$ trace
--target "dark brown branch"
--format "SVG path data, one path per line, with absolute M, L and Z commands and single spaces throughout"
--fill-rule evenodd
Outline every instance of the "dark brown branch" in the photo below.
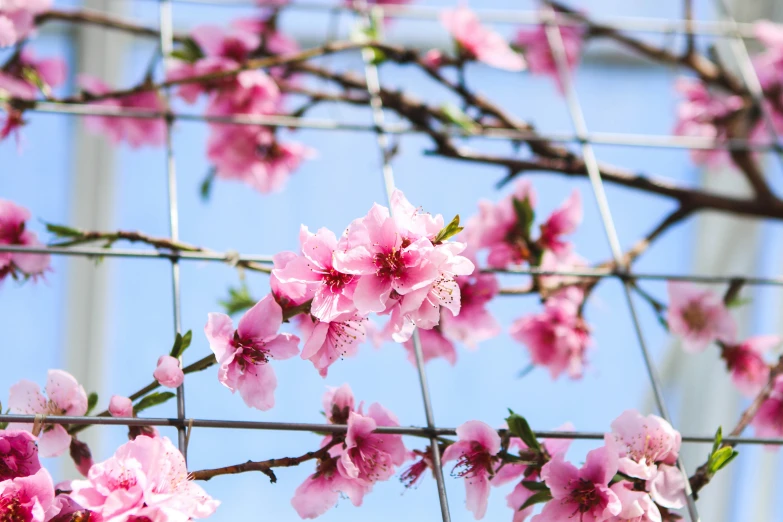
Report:
M 41 25 L 50 21 L 59 21 L 73 23 L 79 23 L 98 26 L 110 29 L 118 30 L 140 36 L 159 38 L 160 34 L 158 30 L 153 28 L 147 27 L 116 17 L 94 11 L 79 10 L 69 11 L 57 9 L 51 9 L 36 16 L 35 21 L 35 25 Z M 183 41 L 186 37 L 179 35 L 174 36 L 175 41 Z

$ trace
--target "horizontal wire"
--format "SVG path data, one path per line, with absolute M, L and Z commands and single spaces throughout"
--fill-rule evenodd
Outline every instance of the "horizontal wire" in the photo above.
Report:
M 339 130 L 375 133 L 379 131 L 390 134 L 427 134 L 425 130 L 405 124 L 385 124 L 381 126 L 314 118 L 304 118 L 279 115 L 248 115 L 216 116 L 182 113 L 174 113 L 110 107 L 86 104 L 63 104 L 51 102 L 36 102 L 36 107 L 24 111 L 72 115 L 146 119 L 169 118 L 176 120 L 230 124 L 297 128 L 334 131 Z M 452 127 L 446 127 L 437 131 L 452 137 L 515 140 L 534 142 L 583 143 L 602 145 L 699 150 L 745 150 L 762 152 L 783 151 L 783 143 L 755 143 L 747 139 L 735 139 L 722 141 L 709 138 L 685 136 L 604 132 L 594 132 L 583 134 L 526 132 L 512 129 L 483 129 L 474 133 Z
M 77 416 L 46 416 L 43 424 L 78 425 L 150 426 L 169 426 L 173 427 L 190 426 L 201 428 L 212 428 L 281 431 L 294 431 L 324 433 L 342 433 L 347 431 L 348 425 L 277 422 L 218 420 L 212 419 L 134 418 L 97 417 Z M 436 428 L 395 426 L 379 426 L 375 429 L 376 433 L 422 436 L 456 436 L 456 428 Z M 534 431 L 537 438 L 599 440 L 604 438 L 603 432 L 553 431 Z M 783 445 L 783 438 L 735 437 L 723 437 L 724 442 L 734 444 L 750 444 Z M 35 421 L 37 415 L 0 414 L 0 422 L 7 422 L 29 424 Z M 709 435 L 700 436 L 683 435 L 681 441 L 691 443 L 714 443 L 714 436 Z M 502 429 L 498 433 L 504 433 L 508 430 Z

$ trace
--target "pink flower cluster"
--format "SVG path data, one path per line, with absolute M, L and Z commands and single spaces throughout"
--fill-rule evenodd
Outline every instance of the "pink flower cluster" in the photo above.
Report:
M 262 193 L 280 190 L 291 172 L 297 169 L 302 160 L 312 155 L 312 151 L 303 145 L 293 142 L 285 143 L 278 140 L 273 129 L 256 125 L 212 123 L 207 146 L 207 156 L 214 166 L 216 175 L 221 178 L 243 181 Z M 191 34 L 191 39 L 202 55 L 190 61 L 183 61 L 169 71 L 168 79 L 178 80 L 236 69 L 259 50 L 273 54 L 286 54 L 298 51 L 297 44 L 275 30 L 269 21 L 255 19 L 241 19 L 234 22 L 229 32 L 214 26 L 197 27 Z M 188 103 L 194 103 L 202 92 L 210 95 L 205 115 L 217 118 L 240 115 L 259 116 L 277 114 L 283 110 L 283 96 L 274 78 L 278 71 L 272 70 L 270 75 L 260 70 L 248 70 L 231 77 L 219 78 L 212 81 L 183 84 L 178 90 L 180 97 Z
M 773 383 L 773 388 L 769 397 L 760 406 L 752 422 L 758 437 L 766 437 L 779 438 L 783 437 L 783 375 L 777 377 Z M 769 448 L 777 450 L 780 446 L 774 446 Z
M 482 25 L 476 14 L 463 4 L 454 9 L 442 11 L 441 21 L 457 43 L 461 54 L 465 54 L 468 58 L 477 60 L 498 68 L 514 71 L 520 71 L 526 68 L 526 63 L 523 57 L 515 52 L 511 48 L 501 35 Z
M 557 66 L 547 34 L 547 27 L 544 23 L 532 29 L 520 29 L 514 38 L 514 46 L 522 50 L 527 61 L 528 67 L 531 73 L 545 75 L 553 77 L 562 92 L 563 87 Z M 585 31 L 584 27 L 576 25 L 566 24 L 557 26 L 563 43 L 568 67 L 572 70 L 578 65 L 582 51 L 583 42 Z
M 28 210 L 10 201 L 0 199 L 0 245 L 12 245 L 36 247 L 44 246 L 38 241 L 36 234 L 26 229 L 26 222 L 31 218 Z M 0 282 L 8 275 L 15 278 L 20 276 L 37 278 L 50 268 L 50 256 L 43 254 L 13 253 L 6 252 L 0 254 Z
M 361 403 L 357 409 L 350 386 L 345 384 L 339 388 L 330 388 L 324 396 L 323 402 L 328 421 L 333 424 L 347 424 L 348 428 L 344 443 L 331 446 L 328 457 L 319 460 L 316 471 L 298 487 L 291 502 L 294 508 L 302 518 L 316 518 L 334 506 L 341 494 L 347 496 L 354 506 L 361 506 L 365 494 L 370 492 L 376 482 L 388 480 L 394 475 L 396 468 L 407 460 L 408 454 L 400 435 L 378 434 L 373 431 L 380 426 L 399 426 L 398 418 L 378 403 L 371 404 L 365 414 Z M 332 436 L 326 436 L 321 447 L 332 444 Z
M 51 0 L 4 0 L 0 6 L 0 48 L 13 45 L 27 37 L 34 29 L 34 22 L 35 16 L 49 9 L 51 5 Z

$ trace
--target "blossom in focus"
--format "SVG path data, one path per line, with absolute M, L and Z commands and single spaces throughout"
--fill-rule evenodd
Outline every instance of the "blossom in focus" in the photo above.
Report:
M 614 520 L 621 521 L 644 522 L 662 522 L 661 513 L 657 506 L 648 493 L 641 491 L 633 490 L 630 484 L 625 481 L 614 483 L 610 488 L 621 502 L 622 509 Z
M 82 416 L 86 414 L 88 403 L 87 395 L 83 387 L 67 372 L 60 370 L 49 370 L 44 395 L 37 384 L 23 379 L 10 388 L 8 406 L 11 413 L 31 415 L 37 415 Z M 61 424 L 44 424 L 38 437 L 38 446 L 42 457 L 52 457 L 61 455 L 69 448 L 71 441 L 71 436 Z M 10 423 L 8 429 L 23 429 L 29 431 L 33 431 L 33 424 Z
M 367 320 L 354 313 L 347 313 L 336 317 L 330 322 L 314 320 L 308 315 L 303 315 L 297 323 L 304 343 L 300 358 L 311 361 L 322 377 L 326 377 L 329 367 L 338 360 L 344 357 L 350 357 L 356 354 L 359 344 L 365 340 L 365 324 Z
M 728 310 L 720 297 L 711 291 L 702 289 L 691 283 L 687 282 L 669 281 L 667 287 L 669 298 L 669 306 L 667 317 L 669 328 L 672 333 L 682 338 L 684 349 L 689 352 L 700 352 L 711 342 L 718 340 L 728 343 L 733 343 L 736 335 L 736 325 Z
M 102 116 L 90 116 L 86 118 L 86 126 L 95 133 L 107 135 L 114 143 L 126 142 L 135 149 L 144 146 L 159 146 L 165 142 L 166 132 L 166 122 L 161 118 L 129 118 Z M 120 110 L 129 109 L 150 112 L 162 112 L 166 110 L 165 105 L 158 92 L 154 90 L 140 92 L 132 95 L 89 102 L 93 105 Z M 99 96 L 111 92 L 110 87 L 98 79 L 87 75 L 81 75 L 78 82 L 87 94 L 95 96 Z
M 26 229 L 26 223 L 30 218 L 30 213 L 27 209 L 7 200 L 0 199 L 0 245 L 15 245 L 37 247 L 44 246 L 38 240 L 35 233 Z M 0 254 L 0 282 L 9 274 L 13 276 L 19 273 L 25 276 L 30 276 L 34 278 L 41 275 L 50 267 L 50 256 L 46 254 L 33 254 L 6 252 Z
M 10 522 L 44 522 L 50 520 L 56 513 L 54 503 L 54 485 L 51 477 L 46 469 L 42 468 L 30 476 L 17 477 L 0 481 L 0 515 L 3 516 L 2 520 Z
M 290 334 L 278 332 L 283 320 L 282 310 L 270 293 L 244 314 L 235 331 L 231 318 L 224 314 L 210 312 L 205 331 L 207 338 L 220 366 L 218 376 L 221 383 L 233 392 L 238 390 L 244 401 L 249 406 L 264 411 L 274 407 L 274 391 L 277 385 L 277 379 L 269 363 L 271 359 L 286 359 L 297 355 L 299 338 Z
M 532 364 L 548 367 L 553 380 L 566 371 L 572 379 L 582 376 L 586 351 L 590 343 L 589 329 L 580 314 L 579 309 L 584 299 L 584 291 L 580 288 L 571 286 L 560 290 L 546 301 L 544 310 L 540 314 L 526 316 L 516 320 L 511 326 L 510 335 L 527 346 Z
M 157 513 L 151 520 L 184 520 L 206 518 L 214 513 L 220 502 L 211 498 L 202 488 L 189 479 L 184 458 L 168 438 L 139 437 L 119 447 L 110 459 L 92 466 L 87 480 L 75 480 L 70 484 L 73 490 L 70 495 L 73 501 L 109 520 L 145 520 L 141 518 Z
M 676 463 L 681 443 L 681 436 L 666 420 L 655 415 L 644 416 L 634 410 L 627 410 L 611 423 L 612 432 L 606 435 L 607 447 L 617 451 L 619 459 L 618 463 L 619 471 L 629 476 L 645 480 L 654 479 L 658 472 L 658 464 L 666 464 L 671 465 Z
M 301 518 L 308 519 L 316 518 L 323 514 L 335 505 L 342 494 L 348 497 L 354 506 L 361 506 L 365 494 L 373 487 L 362 483 L 358 480 L 344 477 L 338 470 L 338 457 L 318 461 L 316 472 L 310 476 L 297 488 L 291 501 L 292 505 Z
M 776 377 L 772 391 L 769 397 L 762 403 L 753 419 L 752 424 L 754 426 L 756 436 L 761 437 L 783 437 L 783 375 Z
M 49 9 L 51 5 L 51 0 L 4 0 L 0 5 L 0 48 L 13 45 L 29 36 L 35 27 L 35 16 Z
M 526 64 L 524 58 L 512 50 L 510 46 L 501 35 L 482 25 L 475 13 L 466 6 L 462 5 L 456 8 L 444 10 L 440 17 L 441 21 L 462 50 L 471 57 L 494 67 L 514 71 L 520 71 L 526 68 Z
M 467 509 L 472 512 L 477 520 L 483 518 L 486 512 L 490 489 L 489 479 L 493 473 L 497 454 L 500 450 L 501 440 L 497 432 L 487 424 L 479 421 L 468 421 L 457 428 L 458 442 L 449 445 L 443 453 L 443 462 L 457 460 L 453 473 L 465 479 Z
M 755 397 L 767 383 L 770 373 L 770 368 L 764 358 L 765 354 L 781 343 L 781 337 L 772 335 L 751 337 L 738 345 L 725 345 L 722 352 L 722 357 L 725 361 L 733 382 L 742 393 L 750 397 Z
M 541 478 L 549 488 L 553 499 L 546 503 L 541 513 L 533 518 L 533 522 L 563 522 L 578 513 L 580 522 L 600 522 L 610 520 L 621 512 L 622 506 L 618 496 L 607 486 L 618 470 L 618 457 L 604 446 L 591 451 L 587 454 L 586 461 L 582 468 L 578 469 L 572 464 L 565 461 L 562 455 L 556 455 L 541 469 Z
M 29 432 L 20 430 L 0 430 L 0 482 L 18 477 L 23 477 L 33 475 L 41 468 L 38 456 L 38 449 L 36 445 L 35 438 Z
M 134 415 L 133 407 L 131 399 L 121 396 L 115 395 L 111 397 L 108 410 L 112 417 L 133 417 Z
M 157 366 L 153 374 L 153 376 L 163 387 L 176 388 L 180 386 L 184 380 L 184 374 L 182 370 L 180 361 L 176 358 L 169 355 L 163 355 L 158 359 Z
M 377 434 L 373 432 L 378 426 L 400 426 L 396 417 L 378 403 L 373 403 L 369 408 L 366 416 L 358 412 L 349 412 L 345 449 L 341 454 L 338 464 L 338 470 L 344 477 L 357 480 L 364 485 L 371 485 L 375 482 L 386 480 L 395 474 L 395 467 L 404 463 L 408 455 L 400 435 Z

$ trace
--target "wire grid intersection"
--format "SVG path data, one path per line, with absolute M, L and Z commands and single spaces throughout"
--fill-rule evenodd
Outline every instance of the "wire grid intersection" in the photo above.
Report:
M 458 129 L 445 129 L 448 135 L 466 138 L 543 140 L 578 144 L 582 152 L 611 252 L 619 268 L 612 270 L 566 270 L 548 271 L 532 268 L 490 271 L 499 273 L 561 275 L 595 278 L 618 278 L 622 284 L 655 399 L 662 417 L 671 421 L 661 390 L 660 380 L 647 347 L 630 288 L 631 281 L 638 279 L 683 280 L 707 283 L 741 282 L 746 284 L 783 286 L 783 277 L 722 276 L 634 273 L 623 265 L 619 240 L 604 189 L 599 165 L 593 148 L 594 144 L 669 148 L 774 151 L 783 163 L 783 147 L 765 103 L 759 103 L 772 143 L 759 145 L 745 140 L 730 140 L 724 143 L 704 138 L 589 132 L 569 70 L 559 27 L 576 22 L 550 8 L 542 12 L 515 10 L 479 10 L 482 20 L 498 23 L 545 23 L 549 46 L 556 63 L 574 133 L 529 134 L 521 131 L 487 130 L 477 134 L 468 134 Z M 407 125 L 385 123 L 380 93 L 379 73 L 368 50 L 364 48 L 365 79 L 373 124 L 367 125 L 302 117 L 260 116 L 209 117 L 202 115 L 172 113 L 168 108 L 171 100 L 169 89 L 164 89 L 167 111 L 162 113 L 126 109 L 120 110 L 84 104 L 39 103 L 32 111 L 82 115 L 166 119 L 166 157 L 170 239 L 177 242 L 179 234 L 175 153 L 172 142 L 172 126 L 176 120 L 186 120 L 376 133 L 386 196 L 389 203 L 395 184 L 388 151 L 388 134 L 409 134 L 423 132 Z M 744 39 L 752 37 L 752 25 L 737 23 L 726 0 L 714 0 L 721 17 L 720 21 L 655 20 L 627 17 L 601 21 L 608 24 L 621 24 L 628 30 L 725 36 L 731 38 L 731 51 L 740 67 L 742 81 L 757 102 L 764 97 Z M 179 449 L 185 454 L 190 427 L 206 428 L 325 432 L 344 432 L 348 427 L 339 425 L 215 420 L 186 418 L 184 383 L 177 390 L 177 418 L 47 417 L 47 423 L 81 425 L 172 426 L 177 428 Z M 172 307 L 175 333 L 182 333 L 179 261 L 193 260 L 234 263 L 238 260 L 272 264 L 272 255 L 246 255 L 227 252 L 187 252 L 156 249 L 77 248 L 0 246 L 0 252 L 21 252 L 90 257 L 130 257 L 168 260 L 171 265 Z M 443 522 L 451 521 L 436 436 L 456 434 L 454 429 L 438 427 L 434 419 L 419 335 L 415 331 L 413 339 L 427 427 L 378 428 L 379 432 L 430 437 Z M 402 6 L 368 6 L 365 0 L 357 0 L 353 6 L 330 6 L 300 1 L 289 5 L 290 9 L 343 11 L 352 13 L 367 25 L 373 17 L 436 19 L 441 8 Z M 159 3 L 160 48 L 164 56 L 169 56 L 174 44 L 173 4 L 253 5 L 243 0 L 151 0 Z M 535 432 L 538 437 L 598 440 L 605 434 L 588 432 Z M 783 445 L 782 438 L 726 437 L 728 443 Z M 33 422 L 35 416 L 0 413 L 0 422 Z M 687 443 L 713 443 L 713 436 L 685 434 L 681 439 Z M 701 520 L 689 490 L 688 512 L 692 522 Z

